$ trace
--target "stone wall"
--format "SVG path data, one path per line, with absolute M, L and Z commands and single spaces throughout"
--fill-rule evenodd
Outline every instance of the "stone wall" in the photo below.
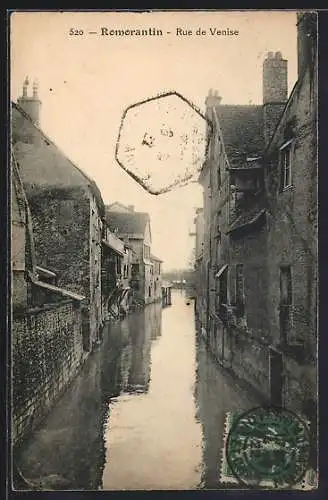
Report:
M 269 286 L 268 291 L 268 310 L 272 336 L 275 343 L 282 342 L 279 321 L 280 294 L 279 275 L 281 266 L 290 266 L 292 285 L 291 323 L 288 331 L 287 344 L 301 348 L 301 357 L 286 351 L 284 358 L 284 403 L 293 408 L 300 408 L 310 399 L 316 399 L 317 384 L 316 377 L 317 319 L 317 163 L 316 136 L 316 95 L 315 72 L 309 68 L 295 88 L 294 93 L 278 129 L 267 158 L 268 168 L 267 184 L 268 200 L 268 236 L 267 245 Z M 280 185 L 280 172 L 279 149 L 289 138 L 292 142 L 291 153 L 292 182 L 290 187 L 282 189 Z
M 12 323 L 13 395 L 13 445 L 19 444 L 23 437 L 33 430 L 47 413 L 75 375 L 83 358 L 82 325 L 80 305 L 69 300 L 62 302 L 28 310 L 27 312 L 15 313 Z
M 26 186 L 32 219 L 37 264 L 56 273 L 58 286 L 80 294 L 86 297 L 85 305 L 86 309 L 84 316 L 85 349 L 90 350 L 97 338 L 102 321 L 101 296 L 101 222 L 95 200 L 91 197 L 89 189 L 82 187 L 38 187 Z
M 83 188 L 69 188 L 44 187 L 40 188 L 27 189 L 29 203 L 32 219 L 33 233 L 35 244 L 36 259 L 39 265 L 56 273 L 58 279 L 57 283 L 59 287 L 66 288 L 89 298 L 90 294 L 89 275 L 89 251 L 90 229 L 90 212 L 88 195 Z
M 268 288 L 266 264 L 267 266 L 266 251 L 266 227 L 264 226 L 259 229 L 248 230 L 248 234 L 236 235 L 231 234 L 230 239 L 230 256 L 229 277 L 230 303 L 235 303 L 236 299 L 236 265 L 243 264 L 244 297 L 245 305 L 244 317 L 245 323 L 254 336 L 263 337 L 268 336 L 269 330 L 266 297 L 266 291 Z
M 238 328 L 229 332 L 232 337 L 232 368 L 234 373 L 240 378 L 244 380 L 248 383 L 260 394 L 264 397 L 269 398 L 270 391 L 269 384 L 269 373 L 268 369 L 269 365 L 269 351 L 266 344 L 261 343 L 256 337 L 252 336 L 251 332 L 247 328 L 243 329 Z
M 96 199 L 90 195 L 89 204 L 89 210 L 90 210 L 88 231 L 84 237 L 84 238 L 88 237 L 89 247 L 89 266 L 88 270 L 89 274 L 89 307 L 90 329 L 90 348 L 99 338 L 99 334 L 103 324 L 102 309 L 101 284 L 101 246 L 102 224 L 97 205 Z

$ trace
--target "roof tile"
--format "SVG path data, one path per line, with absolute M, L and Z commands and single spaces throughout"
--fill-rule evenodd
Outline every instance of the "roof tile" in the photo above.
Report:
M 119 212 L 106 210 L 106 220 L 110 230 L 119 234 L 127 234 L 132 236 L 134 234 L 144 234 L 149 217 L 149 213 L 139 212 Z
M 263 124 L 263 107 L 260 105 L 219 105 L 215 108 L 219 120 L 226 152 L 229 160 L 232 166 L 246 160 L 247 157 L 254 157 L 262 154 L 264 147 Z

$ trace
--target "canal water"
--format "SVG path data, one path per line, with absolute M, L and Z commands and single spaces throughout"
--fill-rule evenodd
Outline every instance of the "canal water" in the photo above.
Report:
M 172 306 L 162 309 L 160 304 L 152 304 L 117 323 L 113 322 L 106 327 L 102 344 L 98 346 L 69 388 L 39 429 L 32 434 L 14 460 L 26 482 L 13 485 L 17 489 L 72 490 L 178 490 L 220 488 L 220 463 L 222 455 L 225 417 L 227 412 L 236 409 L 247 409 L 259 404 L 252 395 L 219 367 L 195 331 L 194 311 L 193 304 L 187 305 L 183 290 L 172 293 Z

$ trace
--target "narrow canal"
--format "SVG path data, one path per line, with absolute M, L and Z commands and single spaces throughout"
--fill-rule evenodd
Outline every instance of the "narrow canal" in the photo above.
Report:
M 183 292 L 177 291 L 172 295 L 172 306 L 162 309 L 160 304 L 153 304 L 119 322 L 109 324 L 104 333 L 104 338 L 72 384 L 40 428 L 29 438 L 15 460 L 23 476 L 33 485 L 45 490 L 119 490 L 153 489 L 158 490 L 219 488 L 220 461 L 222 452 L 225 414 L 234 409 L 248 409 L 259 402 L 217 365 L 195 332 L 193 304 L 187 306 Z M 26 485 L 16 484 L 16 489 L 29 489 Z

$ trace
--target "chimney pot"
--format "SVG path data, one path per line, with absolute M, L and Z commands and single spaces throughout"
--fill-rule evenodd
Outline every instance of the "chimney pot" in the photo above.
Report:
M 27 93 L 27 89 L 29 85 L 29 79 L 27 75 L 23 84 L 23 91 L 22 96 L 18 98 L 18 103 L 30 117 L 34 124 L 39 125 L 40 107 L 41 103 L 38 97 L 38 85 L 36 79 L 33 83 L 33 92 L 32 97 L 28 97 Z
M 213 91 L 213 89 L 210 89 L 207 97 L 205 103 L 207 107 L 214 107 L 220 104 L 222 99 L 222 98 L 219 94 L 218 90 Z
M 33 97 L 34 99 L 38 99 L 38 82 L 35 80 L 34 79 L 33 86 Z
M 275 58 L 278 59 L 282 59 L 282 53 L 279 51 L 278 50 L 275 54 Z
M 273 59 L 273 52 L 271 51 L 269 52 L 268 53 L 267 58 L 269 59 Z

